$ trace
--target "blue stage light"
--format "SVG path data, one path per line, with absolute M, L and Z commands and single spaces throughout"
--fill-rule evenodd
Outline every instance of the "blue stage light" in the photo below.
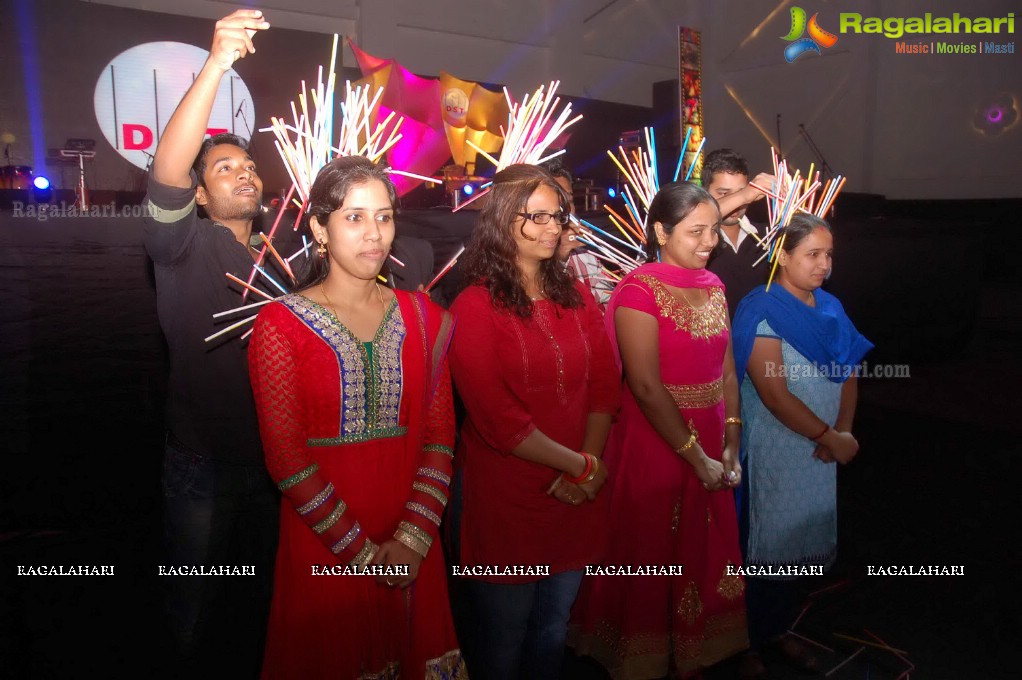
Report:
M 36 189 L 40 191 L 44 191 L 50 188 L 51 185 L 49 179 L 43 176 L 38 176 L 33 179 L 33 184 Z
M 466 196 L 470 196 L 475 192 L 475 187 L 471 184 L 464 184 L 463 191 Z
M 608 197 L 612 199 L 617 197 L 617 192 L 614 187 L 610 187 L 607 191 Z

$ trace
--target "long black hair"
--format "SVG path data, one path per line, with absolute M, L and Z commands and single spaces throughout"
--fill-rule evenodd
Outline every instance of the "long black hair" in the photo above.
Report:
M 521 318 L 531 317 L 533 304 L 526 291 L 518 264 L 518 249 L 513 232 L 516 227 L 524 237 L 525 221 L 519 214 L 526 211 L 529 198 L 541 186 L 549 187 L 557 193 L 560 210 L 567 213 L 569 209 L 569 198 L 547 170 L 536 165 L 516 164 L 508 167 L 496 174 L 464 257 L 466 284 L 482 284 L 489 290 L 491 301 L 496 307 L 507 309 Z M 546 296 L 560 306 L 570 308 L 582 306 L 582 298 L 575 286 L 574 279 L 555 257 L 540 262 L 540 279 Z

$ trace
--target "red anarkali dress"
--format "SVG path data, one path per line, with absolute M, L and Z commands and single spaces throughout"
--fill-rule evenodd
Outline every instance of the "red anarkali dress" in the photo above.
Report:
M 683 566 L 683 576 L 595 576 L 584 579 L 573 614 L 569 640 L 578 653 L 594 656 L 616 678 L 658 678 L 670 674 L 686 677 L 747 647 L 743 578 L 728 573 L 728 566 L 741 566 L 737 519 L 732 492 L 704 490 L 694 470 L 652 427 L 626 384 L 621 413 L 611 432 L 605 453 L 611 489 L 610 542 L 606 565 Z M 723 365 L 729 338 L 726 300 L 718 277 L 704 270 L 688 270 L 661 264 L 646 264 L 619 282 L 608 310 L 608 327 L 613 329 L 613 313 L 621 305 L 656 317 L 659 327 L 659 361 L 662 380 L 708 457 L 721 460 L 724 434 Z M 698 309 L 676 299 L 665 285 L 681 288 L 706 288 L 709 303 Z
M 449 610 L 445 564 L 439 545 L 433 545 L 448 496 L 454 428 L 446 350 L 451 330 L 451 316 L 420 294 L 397 292 L 372 343 L 363 343 L 340 324 L 332 313 L 301 295 L 290 295 L 268 305 L 259 315 L 249 350 L 251 375 L 268 469 L 286 497 L 281 508 L 281 526 L 263 678 L 449 678 L 466 677 Z M 378 584 L 372 575 L 314 575 L 328 566 L 367 563 L 376 547 L 393 537 L 424 556 L 416 582 L 405 591 Z

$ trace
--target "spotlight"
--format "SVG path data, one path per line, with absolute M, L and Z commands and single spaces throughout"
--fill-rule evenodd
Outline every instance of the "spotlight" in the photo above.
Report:
M 53 194 L 52 186 L 50 181 L 47 177 L 39 175 L 33 178 L 32 183 L 32 198 L 37 203 L 48 203 L 52 200 Z
M 471 196 L 475 190 L 474 186 L 470 183 L 466 183 L 463 188 L 463 193 L 467 196 Z
M 607 193 L 608 197 L 612 199 L 616 198 L 617 194 L 617 190 L 613 187 L 609 187 L 611 188 L 608 188 Z

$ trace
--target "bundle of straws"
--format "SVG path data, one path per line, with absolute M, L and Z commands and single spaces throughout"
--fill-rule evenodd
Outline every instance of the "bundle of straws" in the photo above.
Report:
M 603 264 L 603 276 L 615 281 L 645 262 L 646 220 L 651 202 L 661 186 L 658 176 L 655 133 L 653 128 L 643 128 L 644 147 L 632 149 L 630 155 L 622 146 L 617 147 L 618 157 L 608 149 L 607 153 L 625 180 L 625 186 L 621 194 L 625 205 L 624 216 L 609 205 L 604 206 L 611 222 L 623 238 L 604 230 L 585 220 L 578 220 L 584 229 L 577 238 L 590 247 L 591 251 Z M 692 131 L 691 126 L 686 133 L 685 139 L 672 181 L 677 181 L 681 171 L 685 154 Z M 694 159 L 683 181 L 689 181 L 696 164 Z M 696 160 L 706 142 L 704 137 L 695 154 Z
M 797 211 L 823 218 L 832 207 L 847 178 L 839 175 L 826 181 L 826 185 L 821 183 L 819 170 L 814 173 L 814 164 L 810 165 L 809 171 L 803 180 L 799 169 L 790 175 L 786 160 L 779 160 L 775 149 L 771 148 L 775 180 L 772 187 L 766 188 L 750 182 L 751 186 L 766 194 L 769 226 L 763 238 L 756 237 L 759 245 L 766 252 L 752 266 L 758 265 L 765 257 L 772 264 L 767 286 L 768 291 L 775 275 L 779 260 L 778 253 L 783 247 L 786 236 L 785 228 Z M 817 195 L 822 186 L 823 191 Z
M 286 209 L 293 203 L 299 209 L 292 228 L 297 230 L 308 207 L 309 193 L 315 178 L 324 165 L 339 156 L 362 155 L 377 163 L 401 137 L 399 130 L 403 119 L 392 112 L 373 128 L 370 121 L 384 92 L 380 87 L 370 99 L 371 89 L 368 85 L 352 88 L 350 81 L 345 83 L 345 98 L 339 105 L 341 114 L 340 127 L 336 145 L 333 138 L 335 105 L 336 62 L 338 37 L 335 33 L 327 81 L 323 80 L 323 66 L 319 66 L 316 86 L 310 89 L 302 81 L 297 104 L 290 102 L 294 124 L 289 124 L 281 118 L 271 116 L 271 126 L 258 132 L 272 132 L 275 137 L 275 146 L 292 181 L 268 235 L 260 233 L 263 244 L 247 282 L 227 272 L 227 278 L 242 287 L 242 302 L 250 292 L 266 299 L 213 315 L 215 319 L 254 309 L 277 299 L 254 285 L 257 275 L 283 296 L 289 291 L 266 270 L 265 261 L 269 254 L 294 285 L 296 278 L 289 263 L 301 255 L 308 257 L 313 243 L 302 234 L 303 247 L 287 258 L 283 257 L 273 245 L 272 241 Z M 253 321 L 255 314 L 220 330 L 204 340 L 209 342 Z M 439 178 L 426 177 L 388 167 L 388 173 L 405 175 L 431 182 L 442 182 Z M 390 260 L 401 266 L 405 266 L 391 255 Z M 240 337 L 244 339 L 251 333 L 250 329 Z
M 560 103 L 560 97 L 555 96 L 559 81 L 553 81 L 547 86 L 540 86 L 532 95 L 527 95 L 520 104 L 513 102 L 507 87 L 503 90 L 510 110 L 506 127 L 502 125 L 501 130 L 504 140 L 499 158 L 495 158 L 470 140 L 465 141 L 495 166 L 497 173 L 512 164 L 531 164 L 538 165 L 564 153 L 564 149 L 547 154 L 547 149 L 572 125 L 582 119 L 580 114 L 571 119 L 571 104 L 567 102 L 558 115 L 554 117 Z M 489 192 L 487 184 L 483 190 L 477 193 L 468 201 L 461 204 L 455 211 L 462 208 Z

